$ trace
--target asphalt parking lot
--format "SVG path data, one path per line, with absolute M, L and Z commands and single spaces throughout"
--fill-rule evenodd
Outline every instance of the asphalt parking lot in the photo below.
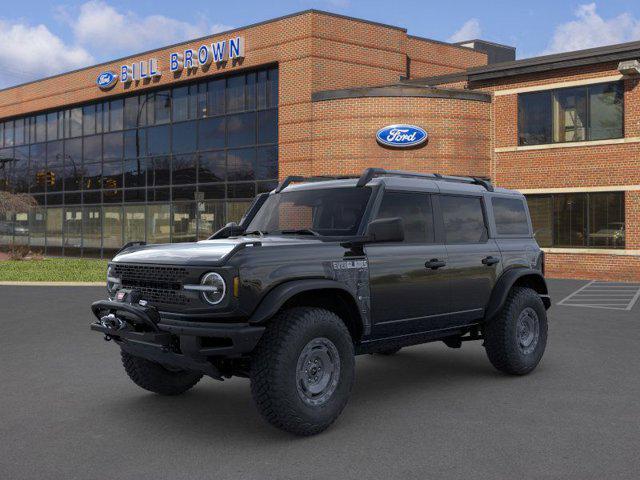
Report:
M 300 439 L 274 429 L 261 420 L 252 403 L 247 379 L 235 379 L 221 383 L 207 378 L 183 397 L 159 397 L 137 388 L 124 374 L 116 347 L 88 329 L 90 301 L 103 297 L 103 288 L 31 287 L 0 286 L 0 388 L 0 479 L 283 479 L 287 478 L 380 479 L 637 479 L 640 471 L 640 304 L 628 310 L 554 305 L 550 313 L 549 345 L 540 367 L 528 377 L 512 378 L 493 371 L 480 344 L 472 341 L 456 351 L 438 343 L 405 349 L 394 357 L 366 356 L 358 357 L 355 388 L 349 404 L 335 425 L 321 436 Z M 588 283 L 584 281 L 550 280 L 554 304 Z

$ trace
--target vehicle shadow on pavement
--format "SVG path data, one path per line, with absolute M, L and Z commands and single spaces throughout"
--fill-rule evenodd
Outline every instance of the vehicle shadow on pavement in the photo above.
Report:
M 144 431 L 146 435 L 179 435 L 187 444 L 203 437 L 213 440 L 235 438 L 258 444 L 266 439 L 287 442 L 295 437 L 271 427 L 260 417 L 252 401 L 248 380 L 235 378 L 221 383 L 204 378 L 194 389 L 181 396 L 165 397 L 149 393 L 132 386 L 126 393 L 105 398 L 99 407 L 102 415 L 107 415 L 121 428 L 128 431 Z M 388 407 L 399 400 L 410 402 L 418 396 L 420 401 L 429 402 L 430 391 L 436 394 L 454 384 L 463 389 L 471 383 L 487 382 L 487 378 L 497 380 L 506 377 L 494 371 L 483 353 L 478 351 L 466 352 L 460 355 L 452 355 L 452 351 L 422 346 L 403 350 L 394 356 L 367 355 L 357 358 L 356 378 L 351 398 L 344 414 L 334 428 L 349 428 L 351 416 L 350 412 L 358 411 L 358 416 L 378 415 L 381 409 L 388 409 L 391 416 L 393 410 Z

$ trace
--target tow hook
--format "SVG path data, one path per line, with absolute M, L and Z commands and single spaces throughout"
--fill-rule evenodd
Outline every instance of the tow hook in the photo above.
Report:
M 120 330 L 126 327 L 126 322 L 117 317 L 112 313 L 107 315 L 100 318 L 100 324 L 104 327 L 113 330 Z

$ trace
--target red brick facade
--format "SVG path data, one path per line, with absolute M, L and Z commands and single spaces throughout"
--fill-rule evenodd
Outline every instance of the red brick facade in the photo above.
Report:
M 490 104 L 480 101 L 444 98 L 394 97 L 353 98 L 315 102 L 313 106 L 313 174 L 358 174 L 366 167 L 376 167 L 448 174 L 471 174 L 484 177 L 489 174 L 490 118 Z M 376 141 L 376 132 L 382 126 L 395 123 L 410 123 L 422 126 L 429 133 L 429 142 L 426 148 L 404 150 L 383 148 Z
M 511 77 L 489 82 L 467 85 L 472 89 L 492 92 L 494 96 L 492 104 L 492 136 L 494 143 L 492 157 L 491 176 L 495 183 L 503 187 L 535 192 L 590 191 L 595 188 L 625 191 L 626 251 L 615 254 L 590 250 L 586 253 L 572 253 L 570 249 L 549 249 L 547 256 L 548 274 L 555 277 L 636 280 L 640 280 L 640 198 L 634 188 L 640 185 L 640 80 L 636 78 L 623 78 L 617 70 L 617 62 Z M 560 145 L 518 148 L 518 89 L 536 86 L 555 88 L 596 79 L 610 80 L 618 78 L 624 81 L 624 139 L 567 146 Z

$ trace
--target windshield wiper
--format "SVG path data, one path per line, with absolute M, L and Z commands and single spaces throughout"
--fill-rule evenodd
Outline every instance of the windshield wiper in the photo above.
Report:
M 311 229 L 306 228 L 304 229 L 291 229 L 281 230 L 273 233 L 288 234 L 311 235 L 315 236 L 319 236 L 321 235 L 317 232 Z
M 258 235 L 261 237 L 267 235 L 269 232 L 258 230 L 254 230 L 256 231 L 246 232 L 242 235 Z

